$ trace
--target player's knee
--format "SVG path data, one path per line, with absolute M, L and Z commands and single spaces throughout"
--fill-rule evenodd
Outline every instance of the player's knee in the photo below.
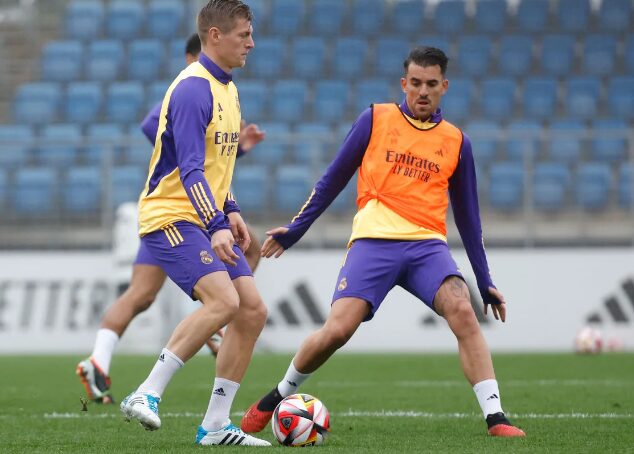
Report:
M 233 288 L 229 288 L 222 292 L 212 295 L 202 295 L 200 299 L 206 309 L 210 311 L 221 315 L 226 324 L 235 317 L 239 309 L 239 297 L 237 292 Z
M 133 294 L 134 308 L 135 313 L 140 313 L 148 309 L 153 303 L 156 299 L 158 293 L 154 289 L 141 287 L 131 289 Z
M 446 315 L 448 321 L 454 329 L 457 334 L 467 334 L 472 331 L 478 329 L 478 323 L 470 301 L 465 299 L 462 299 L 452 304 L 450 309 Z
M 326 337 L 330 345 L 339 348 L 346 344 L 351 337 L 354 333 L 354 330 L 349 330 L 346 326 L 340 325 L 331 325 L 326 328 Z

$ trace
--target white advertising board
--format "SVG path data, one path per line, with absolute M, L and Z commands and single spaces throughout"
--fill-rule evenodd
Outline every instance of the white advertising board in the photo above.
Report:
M 539 249 L 488 250 L 488 256 L 494 281 L 508 301 L 507 322 L 503 324 L 489 317 L 481 317 L 481 303 L 476 306 L 484 333 L 493 351 L 568 351 L 572 349 L 574 335 L 592 319 L 606 338 L 618 340 L 627 350 L 634 350 L 634 249 Z M 25 253 L 4 253 L 0 258 L 0 353 L 89 353 L 104 310 L 126 286 L 130 270 L 129 265 L 119 266 L 110 253 Z M 256 276 L 258 286 L 269 309 L 269 321 L 258 343 L 259 350 L 293 352 L 307 335 L 320 326 L 328 313 L 331 298 L 344 251 L 290 251 L 278 260 L 263 260 Z M 373 320 L 363 325 L 344 349 L 351 351 L 406 351 L 427 352 L 456 350 L 456 341 L 443 320 L 415 298 L 396 287 L 387 297 Z M 168 283 L 153 307 L 134 320 L 117 351 L 156 353 L 163 345 L 171 330 L 184 314 L 197 307 L 173 283 Z M 475 287 L 469 263 L 461 250 L 453 253 L 471 287 Z

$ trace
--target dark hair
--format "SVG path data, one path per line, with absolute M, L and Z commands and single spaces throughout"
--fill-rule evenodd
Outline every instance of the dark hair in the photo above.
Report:
M 185 53 L 196 57 L 200 54 L 201 50 L 201 42 L 199 37 L 197 33 L 193 33 L 187 41 L 185 48 Z
M 444 76 L 447 70 L 448 58 L 442 50 L 433 47 L 421 46 L 422 47 L 417 47 L 412 50 L 404 62 L 404 68 L 406 73 L 411 62 L 423 67 L 433 66 L 436 65 L 440 66 L 442 76 Z
M 230 31 L 234 26 L 235 19 L 240 17 L 252 22 L 253 18 L 252 12 L 248 5 L 239 0 L 210 0 L 200 11 L 197 18 L 197 26 L 198 34 L 202 43 L 205 43 L 208 30 L 214 26 L 224 32 Z

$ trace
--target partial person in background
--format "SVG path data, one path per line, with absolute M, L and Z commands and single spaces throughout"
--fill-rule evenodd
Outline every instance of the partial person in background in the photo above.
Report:
M 159 404 L 166 388 L 176 372 L 223 326 L 227 326 L 215 363 L 216 373 L 207 410 L 195 436 L 196 445 L 219 445 L 270 446 L 269 442 L 250 436 L 231 423 L 230 416 L 232 404 L 251 359 L 255 343 L 266 321 L 267 312 L 243 253 L 248 248 L 250 237 L 238 205 L 230 191 L 240 134 L 241 114 L 238 91 L 232 80 L 232 69 L 245 66 L 247 56 L 254 46 L 251 9 L 239 0 L 210 0 L 199 12 L 197 23 L 202 49 L 199 59 L 180 73 L 168 88 L 162 104 L 158 130 L 145 187 L 139 200 L 139 234 L 143 245 L 175 284 L 194 300 L 200 301 L 201 306 L 178 324 L 146 379 L 121 402 L 120 409 L 127 421 L 135 419 L 147 430 L 160 429 Z
M 350 241 L 334 292 L 330 314 L 324 325 L 303 342 L 282 380 L 266 395 L 250 407 L 242 419 L 241 428 L 246 432 L 259 432 L 267 425 L 277 404 L 285 397 L 297 392 L 298 387 L 352 337 L 362 322 L 372 319 L 388 292 L 397 285 L 411 293 L 445 319 L 457 339 L 462 367 L 481 407 L 490 435 L 508 437 L 525 436 L 524 432 L 511 424 L 503 412 L 490 353 L 472 307 L 468 288 L 448 248 L 446 237 L 446 212 L 450 196 L 455 221 L 477 280 L 486 313 L 489 304 L 496 319 L 506 320 L 506 302 L 492 282 L 484 249 L 478 203 L 474 160 L 470 140 L 462 131 L 442 118 L 439 104 L 449 85 L 445 76 L 448 60 L 441 49 L 422 47 L 413 50 L 404 62 L 404 75 L 400 82 L 406 98 L 402 104 L 375 104 L 363 112 L 352 127 L 334 160 L 317 183 L 308 200 L 290 224 L 270 230 L 262 250 L 263 257 L 279 256 L 299 240 L 336 197 L 359 169 L 357 205 L 359 209 L 354 219 Z
M 101 326 L 97 333 L 92 354 L 77 365 L 76 371 L 86 391 L 88 398 L 98 403 L 108 404 L 113 402 L 111 390 L 110 367 L 113 351 L 129 325 L 136 316 L 149 308 L 155 300 L 166 279 L 166 274 L 141 242 L 133 265 L 130 283 L 125 292 L 107 309 L 102 318 Z M 254 124 L 247 125 L 242 120 L 237 156 L 241 157 L 263 140 L 265 134 Z M 149 113 L 141 124 L 141 129 L 150 142 L 154 145 L 159 125 L 161 101 Z M 250 246 L 244 254 L 252 271 L 256 270 L 260 257 L 260 244 L 255 234 L 249 228 Z M 193 34 L 187 41 L 185 49 L 185 58 L 187 66 L 197 61 L 201 50 L 201 43 L 198 34 Z M 206 342 L 215 357 L 216 356 L 224 330 L 220 330 Z

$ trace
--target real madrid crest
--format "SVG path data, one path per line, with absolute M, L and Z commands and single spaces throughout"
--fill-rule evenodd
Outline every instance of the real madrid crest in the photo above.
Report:
M 347 286 L 347 280 L 345 276 L 344 278 L 342 278 L 338 285 L 338 290 L 341 291 L 345 290 Z
M 213 259 L 208 251 L 204 250 L 203 249 L 200 253 L 201 262 L 204 264 L 211 264 L 213 261 Z

